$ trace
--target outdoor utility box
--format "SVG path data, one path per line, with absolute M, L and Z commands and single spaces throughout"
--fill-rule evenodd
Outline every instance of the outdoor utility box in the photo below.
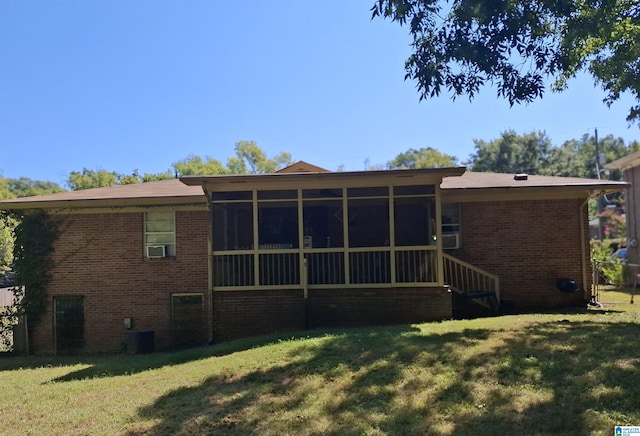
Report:
M 127 331 L 127 353 L 131 354 L 152 353 L 154 350 L 154 331 Z

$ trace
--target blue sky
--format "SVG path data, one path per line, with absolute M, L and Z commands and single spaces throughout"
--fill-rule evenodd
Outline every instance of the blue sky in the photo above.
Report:
M 509 128 L 521 133 L 545 130 L 555 145 L 597 130 L 600 136 L 611 134 L 629 141 L 640 138 L 640 130 L 624 121 L 632 100 L 628 95 L 609 109 L 601 102 L 603 95 L 586 76 L 572 82 L 568 92 L 548 95 L 533 104 L 511 108 L 488 87 L 471 103 L 464 97 L 453 102 L 448 95 L 419 103 L 414 83 L 404 80 L 404 62 L 410 52 L 408 31 L 394 23 L 370 18 L 371 0 L 328 0 L 318 3 L 295 0 L 258 1 L 170 0 L 0 0 L 0 173 L 5 177 L 27 177 L 64 184 L 69 172 L 86 167 L 126 173 L 164 172 L 174 162 L 191 155 L 209 156 L 225 161 L 238 140 L 253 140 L 271 156 L 281 151 L 290 152 L 295 160 L 304 160 L 334 171 L 341 164 L 347 170 L 364 170 L 365 162 L 381 165 L 407 149 L 430 146 L 466 161 L 474 151 L 473 139 L 492 140 Z

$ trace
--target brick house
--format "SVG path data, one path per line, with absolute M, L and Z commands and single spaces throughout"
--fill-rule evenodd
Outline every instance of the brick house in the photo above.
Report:
M 617 170 L 621 170 L 623 175 L 623 180 L 629 183 L 625 199 L 625 208 L 627 228 L 627 250 L 628 262 L 632 264 L 640 264 L 640 247 L 638 242 L 640 239 L 639 219 L 640 213 L 640 152 L 635 152 L 605 165 L 605 169 Z
M 318 328 L 420 322 L 452 318 L 457 306 L 471 302 L 496 310 L 503 303 L 511 310 L 581 304 L 590 293 L 591 275 L 588 246 L 587 200 L 593 196 L 624 189 L 627 183 L 584 179 L 467 172 L 462 168 L 351 172 L 330 172 L 302 161 L 271 175 L 188 176 L 171 180 L 70 192 L 1 201 L 0 209 L 44 210 L 59 224 L 59 238 L 55 244 L 53 277 L 49 287 L 46 314 L 33 331 L 30 348 L 37 353 L 119 351 L 132 331 L 154 332 L 156 349 L 166 349 L 276 332 Z M 573 278 L 585 292 L 562 293 L 556 287 L 557 278 Z

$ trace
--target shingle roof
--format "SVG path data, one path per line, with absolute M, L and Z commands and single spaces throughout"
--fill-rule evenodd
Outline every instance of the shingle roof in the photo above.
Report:
M 136 206 L 168 204 L 206 204 L 206 198 L 200 185 L 189 186 L 177 179 L 169 180 L 65 192 L 32 197 L 27 197 L 0 201 L 0 209 L 54 208 L 79 207 Z M 613 192 L 624 189 L 629 185 L 625 182 L 576 178 L 529 175 L 526 180 L 515 180 L 513 174 L 486 173 L 467 171 L 461 176 L 445 177 L 441 185 L 442 191 L 457 192 L 468 192 L 474 190 L 491 190 L 529 188 L 579 188 L 588 190 Z M 385 171 L 371 172 L 372 177 Z M 280 175 L 286 177 L 289 173 Z
M 0 201 L 0 209 L 4 208 L 11 209 L 28 205 L 35 208 L 42 207 L 64 207 L 71 204 L 84 203 L 88 206 L 102 206 L 105 202 L 110 204 L 117 203 L 142 205 L 158 203 L 158 201 L 169 203 L 173 202 L 182 203 L 205 202 L 206 198 L 201 187 L 187 186 L 177 179 L 166 180 L 134 184 L 122 185 L 64 192 L 38 196 L 17 198 L 8 200 Z
M 536 175 L 526 175 L 526 180 L 516 180 L 515 174 L 494 173 L 466 171 L 461 177 L 448 177 L 444 179 L 440 188 L 444 190 L 464 189 L 518 188 L 569 187 L 592 187 L 622 190 L 628 185 L 626 182 L 569 177 L 546 176 Z

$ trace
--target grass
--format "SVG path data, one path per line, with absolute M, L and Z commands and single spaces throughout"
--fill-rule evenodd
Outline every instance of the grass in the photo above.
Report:
M 595 309 L 505 316 L 482 319 L 340 331 L 304 332 L 300 336 L 255 338 L 180 352 L 148 355 L 0 358 L 0 434 L 111 434 L 134 435 L 178 434 L 372 434 L 480 434 L 484 435 L 525 434 L 612 434 L 614 425 L 640 425 L 640 300 L 631 305 L 628 290 L 601 292 L 604 309 Z

